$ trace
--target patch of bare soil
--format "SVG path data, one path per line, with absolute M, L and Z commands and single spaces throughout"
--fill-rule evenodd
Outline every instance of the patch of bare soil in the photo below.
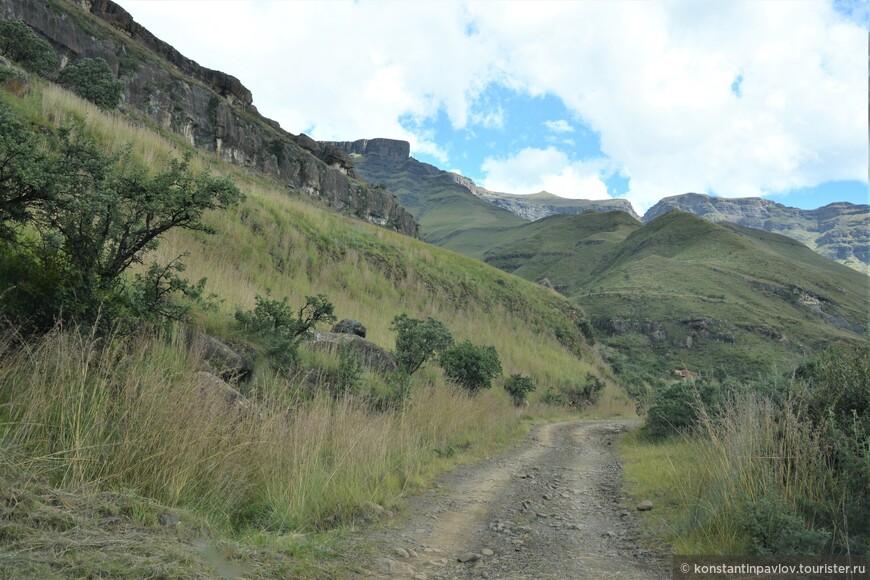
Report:
M 389 529 L 370 532 L 378 554 L 363 566 L 372 576 L 421 579 L 484 578 L 524 579 L 529 578 L 669 578 L 668 566 L 663 554 L 653 553 L 641 547 L 637 510 L 624 506 L 621 491 L 622 473 L 612 442 L 635 423 L 625 420 L 602 420 L 549 424 L 535 429 L 526 443 L 504 455 L 476 465 L 462 467 L 443 477 L 434 489 L 408 500 L 407 520 Z

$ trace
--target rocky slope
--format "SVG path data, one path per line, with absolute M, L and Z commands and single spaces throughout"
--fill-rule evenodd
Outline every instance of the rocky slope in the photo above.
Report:
M 92 0 L 76 3 L 65 0 L 0 0 L 0 18 L 22 20 L 51 43 L 60 56 L 61 67 L 78 57 L 103 58 L 124 84 L 121 110 L 181 135 L 193 146 L 214 152 L 224 159 L 280 178 L 293 190 L 318 198 L 339 211 L 412 236 L 418 235 L 418 224 L 387 190 L 368 186 L 357 179 L 352 160 L 339 149 L 322 145 L 304 135 L 294 135 L 282 129 L 278 123 L 260 115 L 253 103 L 252 93 L 236 77 L 198 65 L 136 23 L 130 14 L 110 0 Z
M 691 213 L 713 222 L 730 222 L 747 227 L 783 234 L 801 242 L 825 256 L 860 271 L 867 273 L 870 266 L 870 204 L 857 205 L 845 202 L 833 203 L 814 210 L 802 210 L 759 198 L 722 198 L 693 193 L 688 193 L 663 199 L 646 212 L 642 220 L 647 223 L 672 210 L 679 210 Z
M 470 189 L 475 195 L 530 221 L 535 221 L 551 215 L 562 214 L 574 215 L 588 211 L 601 212 L 607 212 L 616 210 L 625 212 L 635 219 L 640 220 L 640 216 L 635 212 L 630 202 L 625 199 L 591 200 L 563 198 L 545 191 L 529 195 L 522 195 L 494 192 L 475 186 L 472 181 Z

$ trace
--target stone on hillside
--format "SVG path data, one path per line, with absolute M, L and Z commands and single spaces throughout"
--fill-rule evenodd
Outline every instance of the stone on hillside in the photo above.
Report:
M 190 331 L 188 335 L 188 341 L 195 349 L 199 349 L 203 359 L 206 363 L 209 371 L 224 380 L 233 382 L 247 380 L 253 374 L 254 368 L 253 360 L 251 356 L 241 354 L 223 342 L 207 334 Z
M 480 555 L 475 553 L 465 553 L 458 558 L 459 563 L 470 563 L 475 562 L 480 559 Z
M 652 501 L 648 500 L 644 500 L 637 505 L 637 510 L 640 511 L 649 511 L 653 509 L 653 505 Z
M 334 325 L 331 331 L 334 333 L 345 334 L 350 334 L 358 336 L 362 338 L 366 338 L 367 332 L 366 327 L 359 321 L 352 319 L 344 319 Z
M 209 372 L 201 371 L 196 374 L 196 383 L 199 387 L 201 396 L 206 397 L 218 397 L 224 401 L 228 406 L 237 406 L 241 408 L 248 408 L 252 405 L 241 393 L 225 382 Z
M 398 371 L 398 366 L 394 356 L 384 349 L 370 341 L 352 334 L 342 334 L 331 332 L 315 331 L 309 334 L 309 340 L 308 344 L 311 348 L 329 350 L 335 350 L 342 344 L 351 344 L 359 359 L 366 368 L 384 374 L 388 374 Z

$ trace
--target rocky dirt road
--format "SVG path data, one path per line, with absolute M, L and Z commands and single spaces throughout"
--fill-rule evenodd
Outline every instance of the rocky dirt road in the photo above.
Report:
M 612 444 L 616 438 L 634 424 L 623 419 L 548 424 L 535 429 L 526 443 L 500 457 L 458 469 L 439 480 L 438 487 L 408 500 L 408 516 L 401 524 L 373 533 L 379 555 L 363 566 L 371 576 L 420 579 L 487 578 L 521 579 L 556 578 L 669 578 L 665 557 L 640 548 L 637 511 L 622 504 L 621 486 L 622 473 Z

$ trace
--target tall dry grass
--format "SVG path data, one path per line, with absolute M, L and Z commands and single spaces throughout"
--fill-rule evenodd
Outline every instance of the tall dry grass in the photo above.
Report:
M 319 397 L 288 412 L 280 397 L 265 397 L 251 407 L 229 406 L 220 394 L 204 395 L 195 377 L 199 357 L 179 337 L 147 335 L 103 339 L 59 328 L 31 345 L 8 348 L 0 366 L 0 389 L 5 461 L 13 460 L 28 471 L 73 489 L 127 489 L 168 504 L 201 510 L 222 526 L 301 530 L 331 526 L 355 518 L 369 502 L 390 503 L 402 492 L 421 483 L 440 461 L 436 450 L 472 443 L 487 447 L 514 435 L 518 421 L 515 413 L 496 396 L 471 397 L 440 383 L 417 389 L 402 411 L 375 413 L 359 399 Z

